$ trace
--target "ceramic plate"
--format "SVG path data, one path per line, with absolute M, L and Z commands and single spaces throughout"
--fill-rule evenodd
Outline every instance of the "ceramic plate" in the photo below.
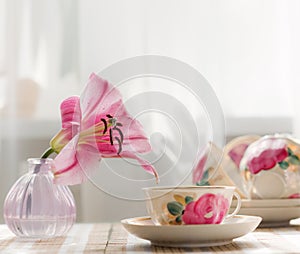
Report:
M 256 216 L 249 216 L 239 215 L 224 221 L 222 224 L 198 225 L 154 225 L 150 217 L 140 217 L 122 220 L 121 222 L 128 232 L 140 238 L 151 241 L 153 245 L 176 247 L 199 247 L 223 245 L 231 243 L 233 239 L 240 237 L 256 229 L 261 221 L 261 218 Z
M 263 208 L 280 207 L 292 207 L 299 206 L 300 209 L 300 199 L 251 199 L 253 200 L 246 199 L 242 199 L 242 207 L 245 208 L 258 208 L 265 207 Z M 232 201 L 233 206 L 235 206 L 236 199 Z
M 254 216 L 258 216 L 262 217 L 262 222 L 259 227 L 268 227 L 285 226 L 289 225 L 289 221 L 296 218 L 300 217 L 300 206 L 295 206 L 293 207 L 263 207 L 253 208 L 255 207 L 248 208 L 242 207 L 239 212 L 239 214 L 245 214 Z M 232 210 L 234 209 L 229 209 Z

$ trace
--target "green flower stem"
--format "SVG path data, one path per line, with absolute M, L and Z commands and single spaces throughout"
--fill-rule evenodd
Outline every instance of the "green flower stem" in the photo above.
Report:
M 55 152 L 50 146 L 43 154 L 41 157 L 43 159 L 48 158 L 52 153 L 56 153 Z

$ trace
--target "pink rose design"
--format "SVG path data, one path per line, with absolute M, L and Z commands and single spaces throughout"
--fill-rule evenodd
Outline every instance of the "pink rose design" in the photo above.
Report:
M 198 159 L 199 158 L 197 163 L 193 169 L 192 171 L 193 173 L 193 183 L 195 184 L 201 181 L 202 179 L 204 174 L 205 168 L 204 168 L 207 162 L 208 156 L 211 148 L 210 144 L 207 144 L 206 146 L 201 149 L 198 155 Z
M 228 210 L 229 206 L 229 202 L 222 194 L 216 194 L 208 193 L 201 196 L 197 201 L 193 201 L 188 204 L 187 205 L 183 214 L 182 219 L 185 224 L 220 224 L 223 220 Z
M 238 145 L 232 149 L 230 150 L 228 154 L 233 161 L 236 165 L 238 168 L 240 164 L 240 162 L 246 150 L 249 145 L 247 144 L 240 144 Z
M 280 149 L 274 149 L 276 150 L 268 149 L 261 153 L 259 157 L 254 158 L 247 164 L 250 172 L 253 174 L 257 174 L 258 173 L 262 170 L 267 170 L 271 169 L 279 162 L 283 161 L 288 155 L 286 148 L 282 148 Z
M 204 174 L 204 169 L 207 159 L 207 155 L 203 155 L 205 156 L 201 157 L 195 168 L 193 170 L 193 182 L 194 184 L 201 181 L 202 178 Z
M 248 168 L 252 174 L 258 174 L 262 170 L 269 170 L 276 166 L 276 164 L 281 162 L 288 157 L 287 146 L 285 140 L 276 138 L 263 138 L 250 145 L 246 151 L 243 159 L 241 163 L 241 169 Z
M 300 198 L 300 193 L 295 193 L 291 195 L 287 198 L 291 199 L 298 198 L 296 199 Z

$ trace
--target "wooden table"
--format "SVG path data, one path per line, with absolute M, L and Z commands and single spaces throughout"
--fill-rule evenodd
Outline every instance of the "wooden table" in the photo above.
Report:
M 109 224 L 75 224 L 67 236 L 59 238 L 44 240 L 28 240 L 16 238 L 8 229 L 5 225 L 0 225 L 0 253 L 50 253 L 123 253 L 195 253 L 244 253 L 248 254 L 260 253 L 264 254 L 273 253 L 300 253 L 300 226 L 296 226 L 277 228 L 262 228 L 242 237 L 235 239 L 232 244 L 218 247 L 192 248 L 171 248 L 151 246 L 150 242 L 140 239 L 128 234 L 120 224 Z

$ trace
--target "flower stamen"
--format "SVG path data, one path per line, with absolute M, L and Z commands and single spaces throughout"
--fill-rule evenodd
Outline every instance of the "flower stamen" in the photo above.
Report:
M 119 147 L 117 154 L 119 155 L 121 153 L 122 149 L 122 144 L 121 140 L 117 137 L 114 138 L 117 140 Z
M 122 133 L 121 129 L 115 126 L 113 129 L 113 130 L 117 130 L 120 136 L 120 142 L 123 143 L 124 137 L 123 133 Z
M 113 140 L 112 133 L 112 129 L 111 128 L 109 129 L 110 141 L 111 145 L 113 145 Z
M 122 127 L 123 126 L 122 123 L 117 122 L 117 119 L 112 116 L 109 114 L 105 115 L 109 118 L 108 121 L 110 127 L 109 132 L 110 142 L 112 146 L 114 143 L 114 139 L 117 140 L 119 148 L 117 154 L 119 155 L 122 150 L 122 146 L 124 138 L 124 136 L 122 130 L 118 127 Z M 119 135 L 117 136 L 113 136 L 113 131 L 115 130 L 117 131 Z M 102 120 L 101 118 L 101 120 L 107 124 L 106 120 L 104 119 Z
M 105 119 L 101 118 L 102 123 L 103 121 L 104 127 L 103 134 L 105 134 L 107 130 L 107 123 Z

